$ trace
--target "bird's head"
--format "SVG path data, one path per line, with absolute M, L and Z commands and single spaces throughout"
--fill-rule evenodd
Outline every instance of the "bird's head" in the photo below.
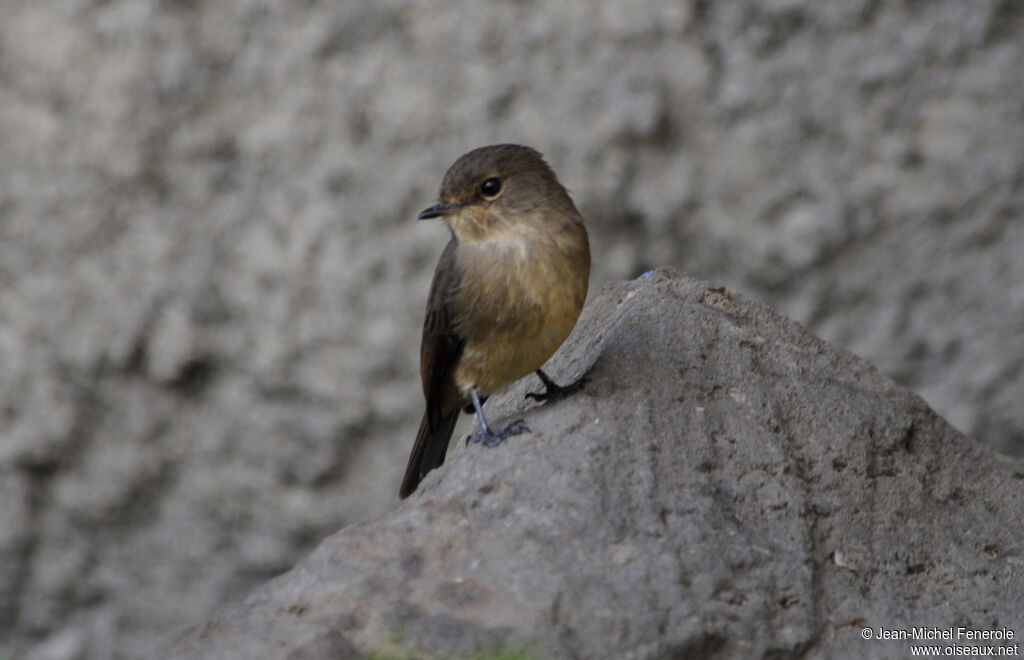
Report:
M 501 144 L 478 148 L 463 155 L 449 168 L 443 179 L 437 203 L 421 212 L 418 219 L 443 218 L 459 242 L 487 240 L 497 235 L 513 232 L 524 223 L 557 222 L 562 218 L 574 221 L 579 215 L 566 191 L 539 152 L 529 147 L 511 144 Z

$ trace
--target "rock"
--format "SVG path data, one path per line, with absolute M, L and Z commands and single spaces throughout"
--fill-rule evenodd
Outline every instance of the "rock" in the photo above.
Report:
M 286 574 L 178 636 L 160 655 L 166 659 L 249 657 L 286 659 L 331 630 L 363 653 L 440 659 L 499 648 L 558 658 L 781 657 L 826 658 L 906 657 L 909 642 L 861 638 L 864 627 L 909 630 L 914 626 L 1022 631 L 1024 604 L 1019 575 L 1024 553 L 1024 468 L 961 434 L 924 403 L 859 357 L 825 342 L 761 303 L 665 269 L 607 287 L 586 307 L 578 327 L 548 367 L 559 381 L 588 376 L 583 392 L 553 405 L 526 403 L 523 395 L 538 385 L 526 378 L 487 407 L 497 424 L 522 416 L 533 431 L 492 449 L 458 444 L 445 466 L 431 473 L 408 501 L 381 517 L 344 528 Z

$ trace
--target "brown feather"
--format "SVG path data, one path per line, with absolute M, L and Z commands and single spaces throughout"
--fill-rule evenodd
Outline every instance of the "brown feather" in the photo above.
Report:
M 431 428 L 427 414 L 423 416 L 400 489 L 399 496 L 404 499 L 414 492 L 422 478 L 431 470 L 439 466 L 443 463 L 451 436 L 459 414 L 459 409 L 450 412 L 440 420 L 435 428 Z
M 428 299 L 421 346 L 421 378 L 427 405 L 400 492 L 403 498 L 412 492 L 424 474 L 442 464 L 459 409 L 470 403 L 470 393 L 475 390 L 482 399 L 541 367 L 565 340 L 575 324 L 586 298 L 590 263 L 589 243 L 583 220 L 569 196 L 538 151 L 518 145 L 497 145 L 473 150 L 456 161 L 443 178 L 438 204 L 421 213 L 422 218 L 443 217 L 453 235 L 438 263 Z M 482 184 L 492 178 L 500 180 L 500 188 L 495 194 Z

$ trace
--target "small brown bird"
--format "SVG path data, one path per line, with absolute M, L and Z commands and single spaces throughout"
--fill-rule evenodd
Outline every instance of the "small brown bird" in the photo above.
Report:
M 481 407 L 486 398 L 527 374 L 537 372 L 546 391 L 527 395 L 542 401 L 555 399 L 577 390 L 583 380 L 561 388 L 539 368 L 559 348 L 576 323 L 586 297 L 590 265 L 589 243 L 582 216 L 539 152 L 525 146 L 503 144 L 478 148 L 462 156 L 449 168 L 442 181 L 438 203 L 420 212 L 418 219 L 443 218 L 453 234 L 436 267 L 427 304 L 421 344 L 421 378 L 427 405 L 399 493 L 403 499 L 412 493 L 426 473 L 442 464 L 460 411 L 477 414 L 481 428 L 468 439 L 493 447 L 507 437 L 529 430 L 520 419 L 497 433 L 489 428 Z

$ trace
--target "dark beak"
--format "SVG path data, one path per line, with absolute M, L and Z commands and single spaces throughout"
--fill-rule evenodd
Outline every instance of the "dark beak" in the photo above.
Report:
M 419 220 L 431 219 L 441 217 L 452 211 L 459 209 L 461 205 L 445 202 L 441 202 L 424 210 L 416 217 Z

